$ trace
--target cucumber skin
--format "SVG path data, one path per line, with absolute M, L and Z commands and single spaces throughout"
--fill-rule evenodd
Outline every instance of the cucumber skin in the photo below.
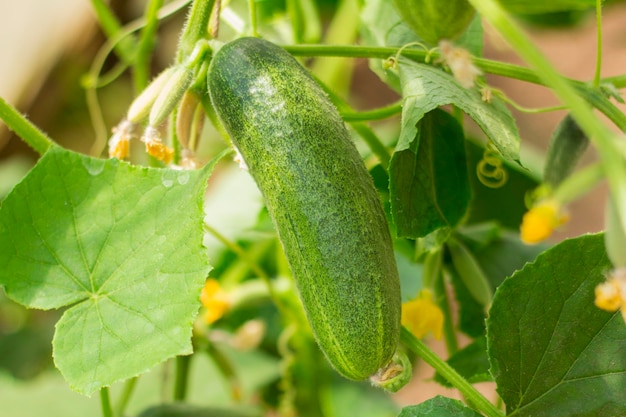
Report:
M 401 299 L 398 273 L 386 218 L 372 180 L 338 112 L 327 96 L 306 70 L 289 54 L 277 46 L 257 38 L 241 38 L 224 45 L 214 56 L 208 74 L 208 85 L 212 103 L 263 195 L 294 276 L 305 311 L 319 346 L 335 369 L 349 379 L 362 380 L 372 375 L 391 360 L 399 342 Z

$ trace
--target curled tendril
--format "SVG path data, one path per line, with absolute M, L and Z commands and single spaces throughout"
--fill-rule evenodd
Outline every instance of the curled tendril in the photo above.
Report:
M 487 187 L 492 188 L 499 188 L 505 185 L 508 180 L 508 173 L 504 167 L 501 159 L 498 153 L 494 148 L 491 142 L 489 142 L 483 154 L 483 158 L 477 165 L 476 170 L 477 176 L 480 182 Z
M 426 51 L 427 53 L 424 60 L 425 63 L 429 63 L 432 53 L 438 49 L 437 47 L 431 49 L 427 47 L 427 46 L 420 42 L 410 42 L 400 47 L 394 56 L 387 58 L 383 63 L 383 69 L 395 68 L 399 59 L 399 58 L 402 53 L 406 48 L 415 46 L 420 47 Z

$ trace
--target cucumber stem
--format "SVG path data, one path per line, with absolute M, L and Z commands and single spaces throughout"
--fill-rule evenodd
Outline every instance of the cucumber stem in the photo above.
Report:
M 101 407 L 103 417 L 113 417 L 113 413 L 112 411 L 108 387 L 104 387 L 100 389 L 100 393 Z
M 150 0 L 146 7 L 145 15 L 146 24 L 142 30 L 138 45 L 138 49 L 134 59 L 133 68 L 133 79 L 135 91 L 140 92 L 148 85 L 150 77 L 150 63 L 153 49 L 156 43 L 156 33 L 158 28 L 159 20 L 158 13 L 163 4 L 163 0 Z
M 374 47 L 347 45 L 291 45 L 282 47 L 288 52 L 295 56 L 319 56 L 374 58 L 385 59 L 396 55 L 401 48 L 395 47 Z M 588 85 L 581 81 L 559 77 L 562 81 L 569 82 L 581 97 L 608 117 L 621 130 L 626 132 L 626 116 L 594 87 Z M 472 62 L 484 72 L 494 75 L 502 76 L 543 86 L 547 85 L 543 77 L 539 77 L 540 71 L 535 71 L 531 69 L 511 64 L 482 58 L 474 57 Z M 406 48 L 402 50 L 402 55 L 416 62 L 425 63 L 426 59 L 435 60 L 439 57 L 439 53 L 426 51 L 421 49 L 410 49 Z M 626 86 L 626 74 L 602 79 L 600 83 L 610 83 L 618 89 Z
M 401 336 L 401 340 L 407 347 L 435 369 L 441 375 L 445 378 L 462 393 L 469 403 L 481 411 L 488 417 L 502 417 L 505 415 L 499 410 L 449 365 L 420 340 L 415 337 L 408 329 L 402 326 Z
M 4 121 L 10 130 L 14 131 L 19 137 L 41 155 L 43 155 L 54 143 L 49 137 L 33 124 L 15 108 L 0 97 L 0 119 Z
M 124 412 L 133 392 L 139 377 L 134 377 L 127 380 L 124 384 L 123 390 L 116 404 L 114 411 L 114 416 L 123 416 Z
M 175 363 L 175 379 L 173 397 L 174 401 L 184 401 L 187 393 L 188 382 L 189 376 L 189 372 L 191 361 L 191 355 L 187 355 L 185 356 L 177 356 Z
M 350 111 L 348 110 L 340 111 L 342 118 L 347 122 L 362 122 L 367 121 L 380 120 L 395 116 L 400 114 L 402 110 L 402 102 L 396 102 L 389 105 L 370 110 L 362 111 Z
M 596 0 L 596 20 L 597 42 L 596 61 L 596 65 L 593 84 L 596 88 L 600 86 L 601 79 L 602 57 L 602 0 Z

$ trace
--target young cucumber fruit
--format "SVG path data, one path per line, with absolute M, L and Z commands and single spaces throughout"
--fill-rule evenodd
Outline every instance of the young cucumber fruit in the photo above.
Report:
M 272 217 L 298 287 L 299 293 L 316 340 L 329 361 L 337 371 L 349 379 L 363 380 L 390 364 L 399 342 L 401 301 L 399 279 L 388 225 L 372 180 L 336 108 L 305 68 L 281 48 L 259 38 L 240 38 L 221 47 L 212 59 L 208 75 L 210 97 L 216 111 L 262 193 L 269 212 Z
M 473 8 L 467 0 L 393 0 L 396 9 L 406 24 L 410 26 L 417 35 L 423 40 L 432 45 L 436 45 L 442 39 L 453 40 L 466 30 L 472 20 L 475 13 Z

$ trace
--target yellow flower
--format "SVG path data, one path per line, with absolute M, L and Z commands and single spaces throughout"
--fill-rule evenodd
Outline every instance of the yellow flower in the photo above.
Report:
M 533 244 L 538 243 L 548 238 L 553 233 L 554 229 L 568 221 L 569 217 L 563 213 L 559 204 L 550 200 L 545 200 L 537 204 L 528 211 L 523 217 L 522 224 L 520 229 L 522 241 L 527 244 Z
M 443 313 L 439 307 L 434 301 L 432 292 L 428 289 L 423 289 L 414 300 L 402 304 L 402 324 L 410 330 L 416 337 L 421 338 L 431 331 L 436 339 L 441 339 L 444 321 L 444 317 Z
M 145 131 L 143 136 L 141 140 L 145 143 L 146 147 L 146 152 L 150 155 L 162 161 L 167 165 L 172 159 L 174 154 L 174 150 L 162 143 L 158 130 L 152 126 L 148 126 Z
M 620 310 L 625 322 L 626 320 L 626 268 L 620 268 L 612 272 L 612 273 L 605 282 L 595 287 L 595 305 L 599 308 L 606 311 L 613 312 Z
M 229 308 L 230 303 L 226 292 L 222 290 L 218 281 L 214 279 L 208 279 L 201 293 L 201 301 L 206 310 L 204 315 L 204 319 L 207 324 L 211 324 L 221 318 Z
M 113 134 L 109 140 L 109 154 L 110 158 L 116 158 L 120 160 L 125 159 L 129 154 L 129 142 L 135 134 L 135 125 L 127 120 L 123 120 L 112 130 Z
M 150 143 L 146 143 L 146 152 L 152 156 L 162 161 L 167 164 L 171 161 L 174 153 L 173 149 L 170 148 L 160 142 L 152 142 Z

